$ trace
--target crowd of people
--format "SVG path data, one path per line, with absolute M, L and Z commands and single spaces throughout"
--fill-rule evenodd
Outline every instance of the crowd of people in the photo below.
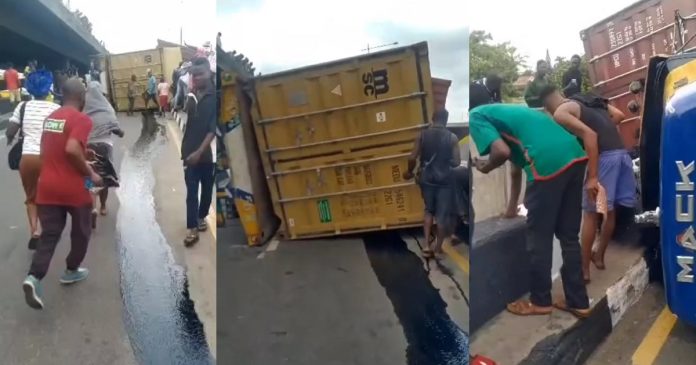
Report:
M 41 281 L 45 276 L 57 244 L 65 227 L 67 215 L 71 216 L 71 248 L 66 261 L 67 267 L 60 279 L 61 284 L 71 284 L 86 279 L 89 270 L 81 266 L 98 216 L 107 214 L 108 189 L 120 186 L 113 160 L 113 136 L 124 137 L 115 111 L 95 73 L 82 78 L 63 73 L 64 79 L 55 80 L 54 73 L 38 67 L 27 71 L 23 85 L 13 84 L 13 78 L 9 78 L 9 85 L 23 87 L 30 96 L 17 98 L 6 132 L 7 144 L 12 146 L 8 155 L 8 167 L 19 172 L 25 195 L 29 232 L 28 248 L 34 251 L 32 263 L 23 285 L 27 305 L 42 310 L 43 304 Z M 162 76 L 158 82 L 152 72 L 148 70 L 148 84 L 145 93 L 146 107 L 152 99 L 164 114 L 171 105 L 186 110 L 188 117 L 181 150 L 187 194 L 186 199 L 186 223 L 188 231 L 184 241 L 186 248 L 193 245 L 199 240 L 198 233 L 207 230 L 206 218 L 211 205 L 214 181 L 214 167 L 211 146 L 216 130 L 216 97 L 213 76 L 207 58 L 198 58 L 177 68 L 176 88 L 172 89 Z M 137 85 L 129 85 L 129 94 L 137 89 Z M 168 98 L 172 90 L 179 100 Z M 8 68 L 10 77 L 15 69 Z M 61 96 L 51 100 L 52 94 Z M 133 113 L 132 101 L 129 115 Z
M 599 270 L 605 270 L 604 256 L 613 234 L 616 219 L 615 210 L 617 206 L 634 207 L 636 184 L 633 172 L 632 161 L 619 133 L 618 125 L 625 117 L 622 112 L 597 95 L 582 92 L 582 76 L 579 70 L 580 58 L 573 55 L 571 68 L 562 76 L 562 85 L 554 85 L 550 77 L 550 68 L 546 61 L 538 60 L 536 73 L 525 93 L 526 105 L 504 103 L 498 97 L 490 82 L 475 82 L 470 85 L 470 131 L 480 155 L 489 157 L 474 159 L 474 168 L 483 173 L 487 173 L 511 161 L 511 187 L 508 205 L 504 217 L 511 218 L 518 216 L 518 208 L 523 172 L 526 177 L 524 205 L 527 210 L 526 223 L 526 238 L 530 261 L 530 297 L 509 304 L 507 310 L 518 315 L 543 315 L 551 313 L 554 308 L 567 311 L 581 318 L 589 315 L 590 305 L 585 285 L 590 282 L 591 263 Z M 565 298 L 552 299 L 552 281 L 553 239 L 555 235 L 560 242 L 563 261 L 561 273 Z M 595 243 L 599 227 L 599 241 Z

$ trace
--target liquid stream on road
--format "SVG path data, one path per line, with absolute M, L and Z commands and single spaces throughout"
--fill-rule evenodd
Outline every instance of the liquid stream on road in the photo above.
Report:
M 117 236 L 120 255 L 121 289 L 124 302 L 124 320 L 136 359 L 142 364 L 194 365 L 214 363 L 207 344 L 202 324 L 198 318 L 188 294 L 188 285 L 185 270 L 175 262 L 171 246 L 167 241 L 157 221 L 154 197 L 155 179 L 152 164 L 167 142 L 160 136 L 149 133 L 143 128 L 144 134 L 123 157 L 120 172 L 122 185 L 117 191 L 120 203 L 117 221 Z

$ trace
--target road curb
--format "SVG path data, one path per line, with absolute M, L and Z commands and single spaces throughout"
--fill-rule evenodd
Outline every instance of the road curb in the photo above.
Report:
M 605 294 L 593 308 L 590 317 L 583 320 L 579 320 L 571 327 L 561 332 L 547 337 L 537 343 L 526 358 L 519 363 L 519 365 L 561 364 L 566 365 L 582 365 L 609 335 L 615 326 L 620 322 L 627 310 L 639 300 L 648 284 L 648 264 L 642 256 L 637 262 L 628 269 L 622 278 L 606 290 Z
M 496 218 L 492 218 L 477 223 L 470 255 L 474 258 L 471 262 L 472 276 L 477 278 L 470 283 L 472 293 L 483 293 L 483 295 L 471 295 L 471 314 L 470 323 L 472 336 L 476 337 L 478 331 L 494 323 L 496 317 L 505 311 L 506 304 L 521 297 L 529 292 L 529 261 L 526 246 L 524 217 L 511 220 Z M 595 303 L 589 318 L 568 323 L 563 327 L 550 331 L 548 335 L 533 343 L 516 358 L 513 363 L 522 365 L 545 364 L 579 365 L 584 363 L 610 333 L 623 317 L 627 310 L 636 303 L 643 293 L 649 282 L 650 270 L 645 251 L 603 292 L 595 293 Z M 485 353 L 485 348 L 474 349 L 495 360 L 496 353 Z M 490 332 L 483 332 L 486 338 L 492 338 Z

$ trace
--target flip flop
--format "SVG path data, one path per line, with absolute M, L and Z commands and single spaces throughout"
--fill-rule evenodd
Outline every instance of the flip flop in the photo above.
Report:
M 520 316 L 548 315 L 552 313 L 552 307 L 539 307 L 533 304 L 528 300 L 518 300 L 518 301 L 507 304 L 507 310 L 511 313 Z
M 564 299 L 558 299 L 552 304 L 555 308 L 560 310 L 571 314 L 580 319 L 584 319 L 589 317 L 591 313 L 591 309 L 577 309 L 568 307 L 568 306 Z

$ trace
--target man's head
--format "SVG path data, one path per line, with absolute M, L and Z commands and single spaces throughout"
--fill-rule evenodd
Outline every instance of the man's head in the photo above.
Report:
M 160 77 L 160 82 L 163 83 L 165 82 L 165 77 L 163 76 Z
M 573 69 L 577 69 L 580 67 L 581 59 L 579 55 L 573 55 L 571 58 L 571 68 Z
M 152 76 L 152 71 L 153 70 L 149 69 L 147 71 L 147 76 L 150 77 Z
M 486 86 L 490 91 L 499 90 L 502 86 L 503 79 L 497 74 L 493 73 L 492 73 L 486 77 Z
M 10 61 L 7 65 L 8 69 L 13 69 L 14 67 L 13 63 L 11 62 Z
M 84 107 L 85 103 L 85 98 L 86 90 L 85 86 L 81 80 L 77 78 L 69 78 L 65 83 L 62 88 L 63 94 L 63 105 L 75 107 L 77 109 L 81 111 Z
M 565 99 L 559 90 L 555 86 L 551 85 L 547 85 L 540 92 L 539 96 L 543 103 L 546 110 L 548 110 L 551 114 L 555 113 L 556 109 L 565 101 Z
M 492 99 L 487 87 L 478 83 L 471 83 L 469 90 L 469 111 L 479 106 L 492 103 Z
M 537 75 L 542 76 L 544 76 L 548 74 L 549 72 L 549 67 L 548 63 L 544 60 L 538 60 L 537 63 Z
M 43 70 L 39 71 L 33 72 L 28 75 L 25 83 L 25 87 L 29 93 L 37 99 L 42 100 L 46 98 L 49 94 L 53 83 L 53 76 L 50 72 Z
M 201 91 L 211 91 L 213 87 L 212 73 L 210 69 L 210 64 L 207 59 L 202 57 L 198 57 L 192 61 L 192 65 L 189 71 L 192 77 L 193 89 Z
M 131 77 L 131 81 L 135 82 L 137 79 L 136 75 L 132 74 Z
M 447 125 L 449 114 L 447 110 L 445 109 L 441 109 L 434 112 L 432 117 L 432 121 L 434 125 L 445 126 Z
M 219 37 L 221 37 L 221 32 L 218 32 L 217 35 Z

